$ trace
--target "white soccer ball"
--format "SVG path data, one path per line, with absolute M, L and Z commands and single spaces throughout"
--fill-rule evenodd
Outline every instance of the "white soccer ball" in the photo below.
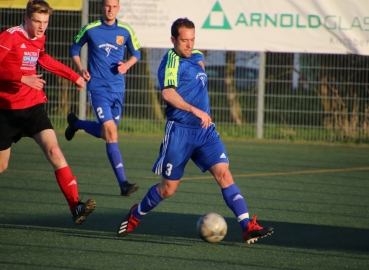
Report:
M 227 232 L 227 224 L 224 218 L 220 215 L 216 213 L 212 212 L 204 215 L 200 217 L 197 223 L 197 230 L 200 238 L 205 241 L 208 242 L 212 242 L 212 243 L 221 241 L 225 236 Z

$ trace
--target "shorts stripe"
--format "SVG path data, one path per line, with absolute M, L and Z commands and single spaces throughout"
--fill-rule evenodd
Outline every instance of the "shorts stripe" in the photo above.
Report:
M 99 122 L 98 119 L 98 115 L 96 113 L 96 109 L 93 105 L 91 94 L 91 92 L 89 91 L 87 91 L 87 95 L 92 108 L 93 113 L 94 113 L 96 123 L 97 122 Z
M 166 125 L 165 135 L 162 142 L 162 149 L 160 155 L 161 156 L 158 162 L 157 163 L 155 171 L 155 174 L 159 174 L 160 175 L 162 171 L 163 162 L 165 157 L 169 141 L 170 137 L 170 132 L 173 125 L 174 121 L 168 121 Z

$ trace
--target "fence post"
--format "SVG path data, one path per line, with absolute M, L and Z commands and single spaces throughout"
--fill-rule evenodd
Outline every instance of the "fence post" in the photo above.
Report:
M 84 88 L 80 90 L 79 95 L 79 114 L 78 114 L 80 119 L 85 120 L 86 118 L 86 88 Z M 83 0 L 82 5 L 81 28 L 89 22 L 89 1 L 87 0 Z M 83 67 L 87 69 L 87 46 L 84 46 L 81 51 L 81 62 Z
M 258 83 L 258 92 L 257 99 L 258 97 L 257 110 L 257 133 L 256 135 L 258 139 L 262 139 L 263 137 L 264 116 L 264 104 L 265 98 L 264 100 L 265 90 L 265 70 L 266 56 L 266 52 L 260 52 L 259 72 Z

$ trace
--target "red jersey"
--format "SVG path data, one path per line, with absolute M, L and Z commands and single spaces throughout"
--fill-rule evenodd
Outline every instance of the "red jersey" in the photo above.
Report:
M 0 109 L 24 109 L 46 102 L 47 98 L 44 91 L 32 88 L 22 83 L 21 79 L 23 75 L 29 75 L 36 74 L 36 67 L 38 62 L 45 70 L 52 72 L 57 75 L 70 80 L 76 82 L 80 76 L 70 68 L 46 54 L 44 46 L 46 38 L 45 35 L 41 38 L 36 38 L 30 39 L 24 29 L 22 25 L 7 29 L 0 34 Z

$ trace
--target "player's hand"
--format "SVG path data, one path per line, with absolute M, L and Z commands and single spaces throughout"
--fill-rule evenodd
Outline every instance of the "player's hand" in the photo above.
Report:
M 85 79 L 81 77 L 79 77 L 75 83 L 78 87 L 76 88 L 79 90 L 80 90 L 85 87 Z
M 203 128 L 207 129 L 211 124 L 211 117 L 205 112 L 196 108 L 194 108 L 192 112 L 193 114 L 201 120 L 201 124 L 202 128 Z
M 120 61 L 119 63 L 118 61 L 118 66 L 117 68 L 119 73 L 121 74 L 125 74 L 129 68 L 129 66 L 125 63 Z
M 89 72 L 85 69 L 82 69 L 79 73 L 81 76 L 82 77 L 85 79 L 83 80 L 90 81 L 91 77 Z
M 23 75 L 21 79 L 21 82 L 28 86 L 37 90 L 42 90 L 46 82 L 45 80 L 41 79 L 42 75 L 43 74 L 35 74 L 31 75 L 28 76 L 24 75 Z

